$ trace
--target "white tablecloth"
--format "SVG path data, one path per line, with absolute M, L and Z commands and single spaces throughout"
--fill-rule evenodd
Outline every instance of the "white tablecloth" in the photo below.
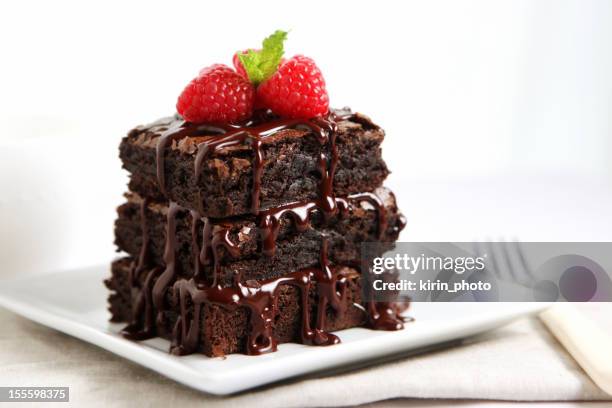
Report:
M 351 372 L 296 380 L 227 398 L 216 397 L 191 390 L 159 375 L 95 347 L 24 319 L 0 309 L 0 386 L 70 386 L 71 401 L 77 405 L 90 404 L 104 406 L 205 406 L 209 407 L 226 406 L 242 408 L 248 406 L 284 407 L 311 406 L 343 406 L 403 397 L 426 398 L 532 400 L 591 400 L 612 399 L 597 388 L 571 358 L 536 319 L 523 319 L 503 328 L 466 341 L 462 346 L 445 349 Z

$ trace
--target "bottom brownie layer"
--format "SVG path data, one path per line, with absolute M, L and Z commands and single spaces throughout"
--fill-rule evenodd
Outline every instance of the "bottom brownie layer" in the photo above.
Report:
M 111 293 L 108 300 L 113 322 L 129 322 L 132 329 L 137 327 L 140 333 L 131 332 L 132 337 L 145 337 L 159 336 L 172 341 L 172 352 L 178 354 L 200 352 L 209 356 L 220 356 L 233 353 L 255 354 L 274 350 L 276 343 L 297 342 L 320 345 L 337 343 L 339 339 L 327 332 L 365 325 L 378 317 L 388 320 L 377 328 L 388 329 L 400 328 L 401 322 L 394 307 L 379 312 L 365 305 L 362 295 L 360 274 L 354 269 L 347 267 L 336 268 L 331 286 L 326 292 L 321 291 L 323 284 L 314 280 L 312 285 L 301 285 L 305 275 L 289 275 L 273 282 L 261 281 L 249 281 L 242 289 L 249 297 L 248 307 L 238 301 L 232 301 L 237 295 L 218 292 L 209 293 L 194 286 L 193 281 L 181 280 L 168 288 L 162 313 L 158 313 L 152 301 L 145 302 L 143 297 L 150 296 L 146 288 L 154 285 L 155 269 L 132 279 L 134 261 L 130 258 L 122 258 L 112 263 L 112 277 L 105 282 Z M 332 302 L 332 296 L 324 297 L 322 293 L 343 293 Z M 254 310 L 258 310 L 263 318 L 253 319 Z M 221 296 L 229 296 L 224 302 L 219 301 Z M 319 313 L 322 304 L 325 314 Z M 306 292 L 309 299 L 301 299 Z

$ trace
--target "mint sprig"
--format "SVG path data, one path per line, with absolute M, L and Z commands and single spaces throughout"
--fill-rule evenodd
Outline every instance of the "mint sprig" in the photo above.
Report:
M 246 53 L 240 53 L 239 58 L 243 65 L 250 81 L 256 86 L 270 78 L 277 70 L 284 53 L 284 42 L 287 37 L 287 32 L 281 30 L 277 30 L 263 41 L 261 50 L 250 50 Z

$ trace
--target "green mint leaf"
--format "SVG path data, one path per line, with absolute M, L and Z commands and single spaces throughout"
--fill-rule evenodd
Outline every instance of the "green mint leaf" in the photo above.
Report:
M 257 85 L 271 77 L 277 70 L 284 53 L 284 43 L 288 33 L 284 31 L 278 30 L 263 41 L 261 50 L 250 50 L 246 53 L 239 54 L 239 58 L 243 65 L 250 81 L 254 84 Z

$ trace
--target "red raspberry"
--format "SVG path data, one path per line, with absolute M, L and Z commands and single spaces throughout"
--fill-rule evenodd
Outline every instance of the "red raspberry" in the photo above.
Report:
M 185 120 L 195 123 L 209 122 L 224 123 L 239 121 L 247 118 L 252 115 L 254 99 L 254 89 L 249 81 L 227 66 L 220 64 L 215 64 L 200 71 L 199 75 L 188 84 L 179 97 L 176 106 L 178 112 Z
M 277 71 L 266 81 L 259 85 L 257 92 L 258 103 L 270 109 L 278 115 L 291 118 L 310 118 L 328 113 L 329 107 L 329 100 L 323 75 L 312 59 L 299 55 L 293 57 L 280 66 Z

